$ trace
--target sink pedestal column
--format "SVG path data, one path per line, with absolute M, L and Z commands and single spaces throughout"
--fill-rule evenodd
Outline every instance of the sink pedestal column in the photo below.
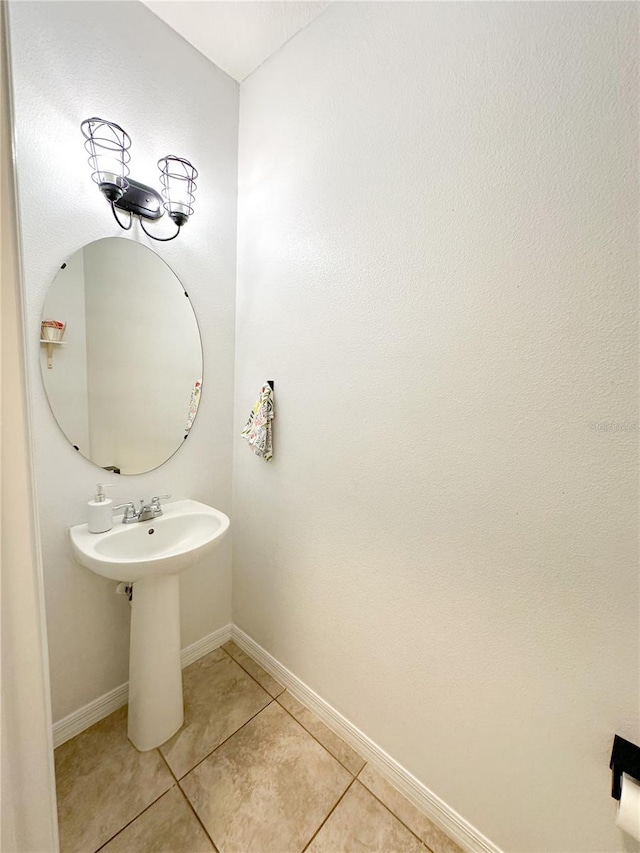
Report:
M 128 737 L 138 750 L 145 751 L 158 747 L 172 736 L 182 725 L 184 719 L 180 649 L 179 578 L 177 574 L 139 580 L 133 584 L 130 647 Z

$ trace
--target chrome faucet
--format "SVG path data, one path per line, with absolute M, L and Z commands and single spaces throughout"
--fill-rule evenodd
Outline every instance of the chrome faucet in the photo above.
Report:
M 113 512 L 124 508 L 125 511 L 122 520 L 122 524 L 129 524 L 153 519 L 163 515 L 163 511 L 160 502 L 161 500 L 170 498 L 171 494 L 155 496 L 147 503 L 142 498 L 140 501 L 140 509 L 136 511 L 134 502 L 130 501 L 114 507 Z

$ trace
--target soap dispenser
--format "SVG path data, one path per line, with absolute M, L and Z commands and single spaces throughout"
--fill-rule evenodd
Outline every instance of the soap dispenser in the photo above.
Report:
M 88 531 L 91 533 L 100 533 L 105 532 L 111 529 L 113 525 L 112 514 L 112 509 L 113 501 L 105 496 L 104 489 L 111 487 L 111 484 L 106 484 L 98 483 L 95 498 L 88 503 Z

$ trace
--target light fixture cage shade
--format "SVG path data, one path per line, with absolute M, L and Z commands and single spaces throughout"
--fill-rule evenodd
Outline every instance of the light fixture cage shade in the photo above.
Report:
M 127 179 L 129 168 L 131 139 L 127 133 L 117 124 L 95 117 L 82 122 L 81 129 L 85 139 L 85 148 L 89 156 L 88 160 L 92 173 L 92 180 L 97 183 L 105 195 L 112 200 L 116 200 L 125 193 L 129 185 Z
M 198 173 L 194 166 L 187 160 L 173 155 L 168 155 L 158 161 L 162 188 L 163 204 L 171 219 L 179 225 L 184 224 L 193 213 L 193 205 L 195 200 L 196 180 Z

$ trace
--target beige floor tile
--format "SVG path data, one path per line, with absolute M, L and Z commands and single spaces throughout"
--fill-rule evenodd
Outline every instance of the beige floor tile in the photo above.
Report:
M 391 853 L 426 853 L 423 844 L 367 790 L 356 780 L 307 849 L 307 853 Z
M 379 799 L 405 824 L 416 834 L 433 853 L 462 853 L 461 848 L 450 839 L 380 774 L 368 764 L 359 775 L 359 780 Z
M 164 853 L 215 853 L 215 849 L 177 785 L 165 794 L 105 846 L 99 853 Z
M 272 703 L 189 774 L 181 784 L 218 849 L 224 853 L 300 853 L 347 787 L 353 777 L 276 703 Z
M 127 738 L 127 707 L 117 711 L 58 748 L 55 753 L 56 777 L 61 853 L 91 853 L 103 844 L 172 786 L 174 781 L 157 750 L 142 753 L 137 751 Z
M 333 732 L 314 714 L 304 706 L 287 691 L 278 696 L 278 701 L 311 734 L 353 775 L 357 775 L 366 763 L 357 753 Z
M 271 701 L 271 697 L 236 663 L 219 648 L 183 670 L 183 683 L 185 707 L 185 720 L 183 728 L 160 749 L 175 775 L 180 778 Z
M 229 641 L 221 647 L 241 666 L 274 698 L 278 696 L 286 689 L 278 682 L 257 663 L 242 650 L 238 647 L 234 641 Z

